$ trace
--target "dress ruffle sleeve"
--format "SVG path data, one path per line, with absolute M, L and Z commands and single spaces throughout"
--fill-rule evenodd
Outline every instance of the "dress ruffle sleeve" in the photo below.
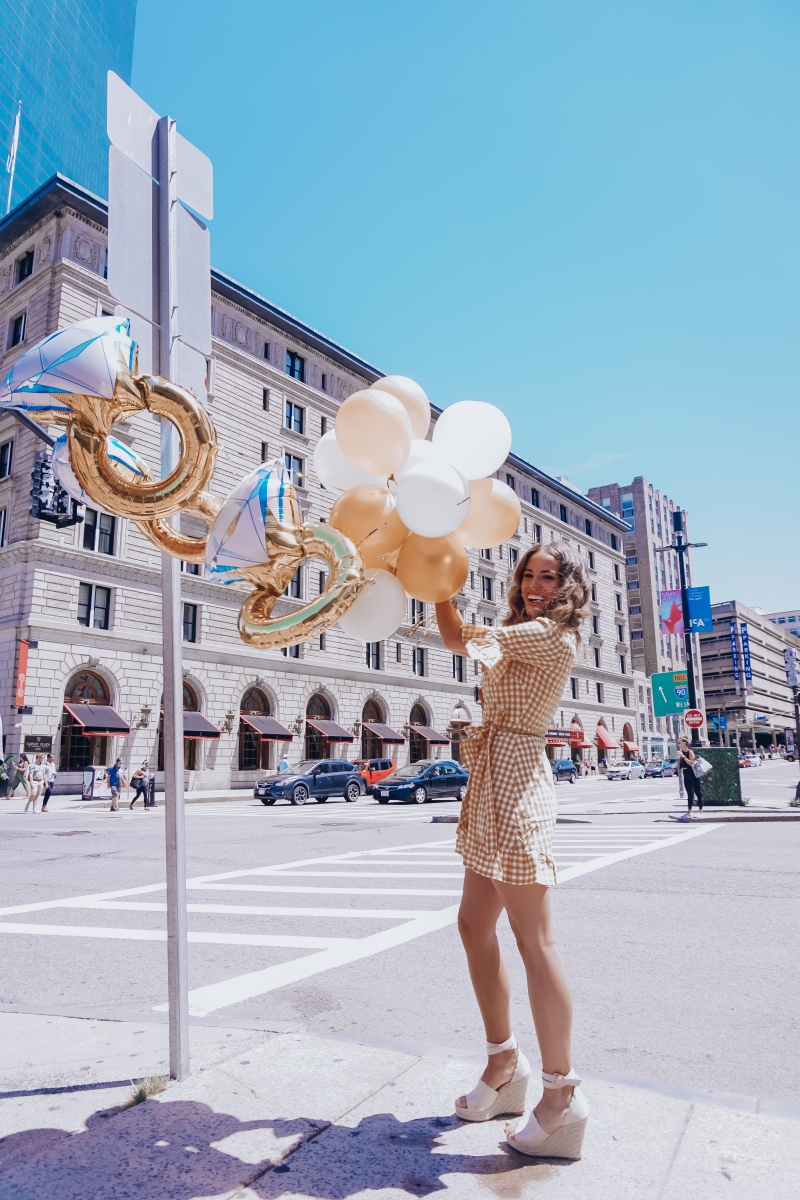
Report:
M 494 667 L 504 660 L 521 662 L 545 669 L 557 667 L 565 652 L 574 655 L 575 643 L 574 634 L 555 624 L 552 620 L 545 617 L 507 627 L 462 626 L 462 635 L 469 656 L 488 668 Z

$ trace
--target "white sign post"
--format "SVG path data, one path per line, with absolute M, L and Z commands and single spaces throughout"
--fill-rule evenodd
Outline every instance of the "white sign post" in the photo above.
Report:
M 204 403 L 207 357 L 211 351 L 210 245 L 208 228 L 194 213 L 211 220 L 213 213 L 213 174 L 211 161 L 178 133 L 174 119 L 159 116 L 113 72 L 108 72 L 109 210 L 108 287 L 119 304 L 115 313 L 130 317 L 132 335 L 139 344 L 141 373 L 157 373 L 189 389 Z M 176 558 L 162 554 L 163 728 L 165 793 L 170 1075 L 177 1080 L 189 1076 L 188 952 L 185 877 L 182 632 L 180 564 Z M 169 474 L 179 460 L 179 433 L 169 422 L 161 422 L 161 478 Z M 180 517 L 170 518 L 177 529 Z

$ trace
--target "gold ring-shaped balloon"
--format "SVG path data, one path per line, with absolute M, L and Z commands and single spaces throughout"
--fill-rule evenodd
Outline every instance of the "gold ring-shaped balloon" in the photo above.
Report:
M 178 430 L 181 444 L 179 460 L 174 470 L 165 478 L 135 485 L 123 481 L 110 463 L 105 439 L 112 432 L 113 424 L 122 418 L 114 410 L 121 406 L 101 401 L 94 403 L 96 421 L 87 421 L 86 407 L 70 421 L 67 432 L 70 462 L 81 487 L 98 507 L 117 516 L 143 521 L 169 516 L 192 507 L 208 486 L 215 469 L 217 446 L 215 429 L 206 411 L 194 395 L 178 385 L 159 377 L 145 376 L 132 380 L 143 401 L 142 407 L 172 423 Z M 125 388 L 124 378 L 118 378 L 116 392 Z
M 197 537 L 184 533 L 172 526 L 169 519 L 159 517 L 149 521 L 135 521 L 137 527 L 144 536 L 161 551 L 187 562 L 204 564 L 208 535 Z M 203 492 L 194 502 L 183 511 L 189 515 L 200 517 L 210 526 L 223 504 L 222 500 L 208 492 Z
M 296 543 L 273 555 L 270 565 L 265 567 L 263 579 L 245 599 L 239 615 L 239 633 L 244 643 L 259 648 L 281 648 L 307 640 L 324 632 L 338 621 L 349 608 L 366 583 L 359 553 L 350 539 L 327 524 L 296 526 Z M 300 609 L 273 618 L 272 611 L 276 601 L 282 594 L 302 559 L 308 557 L 321 558 L 329 564 L 330 570 L 325 591 Z

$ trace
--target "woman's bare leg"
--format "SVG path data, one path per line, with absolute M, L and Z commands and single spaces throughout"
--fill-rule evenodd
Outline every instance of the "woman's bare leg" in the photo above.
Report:
M 496 932 L 497 921 L 503 909 L 503 902 L 495 887 L 495 881 L 466 869 L 458 922 L 459 933 L 466 952 L 471 979 L 484 1024 L 487 1041 L 500 1044 L 511 1036 L 509 979 L 501 955 Z M 481 1078 L 491 1087 L 497 1089 L 512 1078 L 517 1060 L 517 1049 L 489 1056 L 487 1066 Z M 463 1095 L 457 1102 L 459 1107 L 466 1107 L 466 1099 Z
M 548 1073 L 567 1074 L 572 1067 L 571 1048 L 572 1004 L 570 990 L 553 930 L 548 887 L 540 884 L 518 886 L 493 881 L 496 891 L 505 908 L 525 966 L 531 1007 L 542 1059 L 543 1070 Z M 569 1106 L 573 1090 L 572 1086 L 559 1089 L 545 1089 L 541 1100 L 534 1110 L 540 1125 L 548 1134 L 560 1126 Z

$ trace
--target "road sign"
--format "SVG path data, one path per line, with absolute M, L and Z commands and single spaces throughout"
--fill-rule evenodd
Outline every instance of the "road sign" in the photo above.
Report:
M 655 716 L 659 717 L 684 711 L 690 707 L 689 694 L 688 674 L 686 670 L 681 671 L 657 673 L 650 676 L 654 711 Z
M 684 712 L 683 717 L 685 724 L 691 729 L 700 728 L 705 722 L 704 714 L 698 709 L 690 709 Z
M 687 587 L 687 598 L 689 613 L 690 632 L 695 633 L 713 631 L 713 620 L 711 610 L 710 591 L 709 587 Z

